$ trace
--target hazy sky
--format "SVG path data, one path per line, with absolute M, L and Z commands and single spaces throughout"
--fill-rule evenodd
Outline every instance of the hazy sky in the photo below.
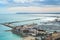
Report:
M 10 13 L 23 12 L 32 12 L 35 13 L 33 12 L 38 13 L 43 13 L 56 12 L 60 12 L 60 0 L 0 0 L 0 13 Z

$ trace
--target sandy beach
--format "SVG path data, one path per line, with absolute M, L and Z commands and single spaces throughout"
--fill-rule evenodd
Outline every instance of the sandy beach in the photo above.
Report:
M 28 37 L 24 37 L 24 40 L 35 40 L 35 37 L 31 36 L 26 36 Z

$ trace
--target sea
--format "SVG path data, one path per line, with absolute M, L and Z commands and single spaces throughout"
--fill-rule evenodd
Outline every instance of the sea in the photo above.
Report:
M 41 19 L 45 19 L 47 17 L 49 19 L 51 17 L 51 18 L 54 18 L 55 16 L 60 16 L 60 14 L 0 14 L 0 40 L 23 40 L 23 38 L 22 37 L 12 33 L 11 31 L 5 31 L 5 30 L 11 30 L 12 29 L 3 25 L 1 25 L 1 23 L 6 23 L 6 22 L 13 22 L 13 21 L 23 21 L 19 23 L 13 23 L 13 25 L 17 26 L 16 25 L 24 25 L 24 24 L 38 23 L 39 24 L 42 21 Z M 40 20 L 32 20 L 32 19 L 37 19 L 40 18 Z M 24 20 L 32 20 L 32 21 L 26 21 L 26 22 Z M 44 20 L 43 20 L 44 21 Z M 45 20 L 46 21 L 46 20 Z M 47 29 L 47 28 L 46 29 Z

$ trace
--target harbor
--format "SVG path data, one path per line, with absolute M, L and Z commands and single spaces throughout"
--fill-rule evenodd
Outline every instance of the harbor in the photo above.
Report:
M 17 26 L 13 25 L 13 23 L 24 22 L 26 21 L 27 23 L 27 21 L 40 20 L 39 18 L 37 19 L 33 19 L 20 21 L 11 22 L 1 23 L 0 24 L 6 26 L 10 28 L 12 28 L 12 30 L 5 30 L 7 31 L 11 31 L 13 34 L 20 35 L 22 36 L 24 40 L 59 40 L 60 38 L 60 32 L 55 31 L 52 33 L 48 33 L 47 30 L 42 29 L 42 27 L 52 27 L 52 29 L 55 27 L 59 27 L 60 27 L 60 26 L 58 26 L 60 21 L 60 18 L 59 20 L 57 16 L 56 20 L 55 18 L 54 21 L 44 22 L 46 23 L 42 22 L 45 24 L 42 24 L 44 25 L 35 23 L 29 24 L 28 24 Z M 56 25 L 57 23 L 58 25 Z M 53 25 L 53 23 L 54 23 L 54 24 Z M 58 28 L 56 28 L 56 29 L 57 29 Z M 54 30 L 55 30 L 55 29 L 54 28 Z
M 60 40 L 60 0 L 0 0 L 0 40 Z
M 60 30 L 60 24 L 59 23 L 60 23 L 59 19 L 60 20 L 58 16 L 50 17 L 50 16 L 49 17 L 33 17 L 33 18 L 31 16 L 30 19 L 24 19 L 24 17 L 27 17 L 25 15 L 22 20 L 19 20 L 19 19 L 22 19 L 19 17 L 21 15 L 17 16 L 17 18 L 15 18 L 16 19 L 12 18 L 12 19 L 14 19 L 13 21 L 11 20 L 11 22 L 10 21 L 5 21 L 6 22 L 0 23 L 1 27 L 0 28 L 3 28 L 3 26 L 6 27 L 5 29 L 0 29 L 0 32 L 1 30 L 4 30 L 5 32 L 7 32 L 7 33 L 5 33 L 6 36 L 8 36 L 9 34 L 6 34 L 10 32 L 10 34 L 11 36 L 9 38 L 7 37 L 8 39 L 5 40 L 12 40 L 12 38 L 14 38 L 14 40 L 51 40 L 52 39 L 52 40 L 58 40 L 60 38 L 60 36 L 57 36 L 60 35 L 60 31 L 59 31 Z M 53 19 L 52 21 L 51 19 Z M 7 19 L 5 18 L 7 20 Z M 33 19 L 33 18 L 35 18 Z M 48 19 L 48 18 L 50 18 Z M 46 20 L 48 20 L 46 21 Z M 15 24 L 15 23 L 17 23 Z M 24 23 L 22 24 L 22 23 Z M 6 29 L 6 28 L 8 28 Z M 51 31 L 51 30 L 53 30 Z M 15 36 L 15 35 L 17 35 Z M 55 35 L 57 35 L 55 36 Z M 16 37 L 16 36 L 18 36 Z M 19 18 L 18 18 L 19 17 Z M 18 19 L 17 19 L 18 18 Z M 10 20 L 10 19 L 9 19 Z M 16 20 L 16 21 L 15 21 Z M 18 21 L 17 20 L 18 20 Z M 28 23 L 27 23 L 28 22 Z M 18 23 L 19 23 L 19 24 Z M 18 25 L 17 24 L 18 24 Z M 1 33 L 0 33 L 1 34 Z M 14 36 L 13 36 L 14 35 Z M 11 38 L 10 38 L 11 37 Z M 22 39 L 21 39 L 22 38 Z

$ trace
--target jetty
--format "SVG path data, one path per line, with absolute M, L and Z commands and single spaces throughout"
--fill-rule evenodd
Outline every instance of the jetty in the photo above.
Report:
M 28 20 L 18 21 L 10 22 L 0 23 L 2 25 L 12 28 L 16 27 L 17 26 L 12 24 L 14 23 L 18 23 L 25 22 L 37 20 L 40 20 L 40 18 L 36 19 L 32 19 Z
M 40 19 L 31 19 L 32 20 L 14 21 L 14 22 L 6 22 L 6 23 L 0 23 L 2 25 L 9 27 L 9 28 L 13 28 L 11 30 L 12 33 L 16 34 L 16 35 L 21 35 L 24 38 L 24 40 L 57 40 L 60 39 L 60 32 L 56 32 L 57 31 L 54 32 L 49 34 L 47 32 L 46 30 L 42 29 L 42 27 L 47 27 L 48 26 L 48 27 L 52 27 L 53 28 L 53 27 L 57 27 L 56 25 L 47 25 L 46 23 L 45 25 L 38 25 L 37 23 L 32 23 L 32 24 L 19 25 L 19 26 L 13 25 L 13 23 L 19 23 L 19 22 L 27 22 L 27 21 L 40 20 Z M 40 37 L 41 39 L 39 39 Z M 10 30 L 7 30 L 10 31 Z M 57 22 L 57 21 L 56 22 Z M 59 27 L 59 26 L 58 26 Z M 41 27 L 41 28 L 40 28 Z

